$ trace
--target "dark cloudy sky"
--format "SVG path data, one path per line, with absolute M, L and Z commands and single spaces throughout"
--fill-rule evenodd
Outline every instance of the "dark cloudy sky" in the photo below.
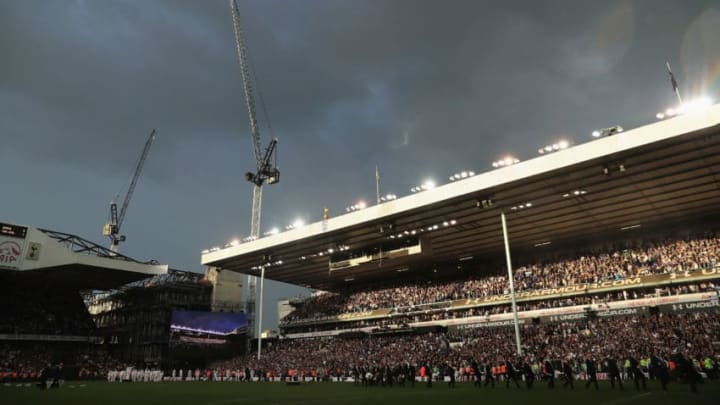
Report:
M 654 121 L 654 114 L 674 102 L 663 63 L 671 61 L 686 99 L 704 92 L 720 99 L 720 3 L 711 0 L 643 1 L 548 1 L 294 0 L 277 1 L 239 0 L 248 40 L 275 136 L 279 138 L 280 185 L 266 188 L 262 230 L 286 225 L 298 217 L 311 221 L 321 220 L 324 205 L 336 214 L 357 200 L 374 200 L 374 165 L 381 167 L 383 190 L 401 195 L 428 176 L 441 182 L 460 169 L 488 170 L 492 160 L 511 152 L 522 159 L 536 156 L 536 148 L 564 137 L 575 142 L 586 142 L 592 129 L 617 124 L 630 128 Z M 160 130 L 123 226 L 128 238 L 122 251 L 141 259 L 153 258 L 179 268 L 200 272 L 200 250 L 249 234 L 251 189 L 242 176 L 254 164 L 228 3 L 224 0 L 190 1 L 0 0 L 0 220 L 56 229 L 99 241 L 109 202 L 126 184 L 147 134 L 153 128 Z M 275 300 L 299 290 L 270 283 L 266 318 L 275 323 Z M 264 123 L 265 144 L 270 135 Z

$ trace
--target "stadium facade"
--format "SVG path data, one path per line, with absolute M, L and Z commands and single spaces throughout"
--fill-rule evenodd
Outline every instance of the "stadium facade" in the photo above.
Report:
M 204 364 L 204 360 L 183 350 L 171 351 L 171 319 L 179 310 L 193 310 L 203 314 L 240 312 L 239 293 L 242 287 L 235 273 L 217 274 L 213 273 L 203 274 L 173 270 L 154 261 L 139 261 L 73 234 L 9 223 L 0 223 L 0 306 L 4 309 L 0 321 L 0 352 L 3 362 L 0 366 L 0 380 L 11 374 L 18 381 L 35 379 L 48 362 L 54 365 L 64 363 L 66 378 L 104 377 L 108 369 L 126 365 L 138 367 L 167 367 L 174 362 Z M 244 338 L 244 330 L 241 326 L 222 337 L 236 340 Z M 213 345 L 236 354 L 241 352 L 244 345 Z M 212 333 L 204 337 L 212 341 Z

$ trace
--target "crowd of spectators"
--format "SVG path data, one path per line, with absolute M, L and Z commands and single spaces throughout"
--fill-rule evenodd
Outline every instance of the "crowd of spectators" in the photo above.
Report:
M 404 327 L 416 322 L 437 321 L 462 318 L 512 313 L 512 306 L 508 304 L 495 305 L 454 310 L 449 307 L 433 310 L 420 310 L 412 312 L 396 312 L 387 317 L 375 318 L 352 321 L 307 324 L 283 328 L 284 334 L 314 332 L 333 330 L 351 330 L 372 327 Z M 701 292 L 709 292 L 720 294 L 719 286 L 711 281 L 704 282 L 644 288 L 639 288 L 632 290 L 621 290 L 598 294 L 573 296 L 539 301 L 521 302 L 517 304 L 518 312 L 595 304 L 601 307 L 613 302 L 634 299 L 660 297 Z
M 6 343 L 0 346 L 0 382 L 20 382 L 40 379 L 41 371 L 61 364 L 65 371 L 65 378 L 70 379 L 78 378 L 83 379 L 93 379 L 104 378 L 109 370 L 125 367 L 110 355 L 103 346 L 86 346 L 73 343 L 55 343 L 45 342 L 41 343 L 22 342 L 15 344 Z
M 431 333 L 410 335 L 378 336 L 371 335 L 358 338 L 320 338 L 281 340 L 265 350 L 259 361 L 254 354 L 216 363 L 212 367 L 224 370 L 228 369 L 251 370 L 256 374 L 282 377 L 295 372 L 304 375 L 321 372 L 328 376 L 348 376 L 355 367 L 371 368 L 409 364 L 449 364 L 457 370 L 473 362 L 496 363 L 516 357 L 515 337 L 512 327 L 497 327 L 453 330 L 447 333 Z M 546 360 L 578 361 L 589 357 L 597 359 L 613 358 L 621 361 L 628 358 L 646 358 L 653 354 L 666 357 L 678 352 L 692 359 L 712 358 L 717 363 L 720 358 L 720 311 L 715 311 L 678 314 L 660 314 L 629 318 L 611 318 L 547 324 L 531 324 L 520 326 L 523 351 L 526 361 L 536 362 Z
M 647 242 L 615 249 L 596 249 L 585 254 L 572 257 L 556 257 L 535 263 L 519 266 L 514 271 L 515 288 L 518 292 L 622 279 L 647 275 L 688 271 L 718 266 L 720 262 L 720 238 L 713 233 L 707 233 L 702 235 L 679 240 L 667 240 L 655 243 Z M 283 319 L 283 323 L 324 318 L 338 314 L 387 309 L 412 308 L 420 305 L 462 299 L 477 298 L 510 293 L 507 278 L 503 273 L 503 269 L 479 269 L 473 275 L 462 280 L 413 282 L 399 281 L 381 288 L 377 287 L 316 295 L 307 299 L 290 314 Z

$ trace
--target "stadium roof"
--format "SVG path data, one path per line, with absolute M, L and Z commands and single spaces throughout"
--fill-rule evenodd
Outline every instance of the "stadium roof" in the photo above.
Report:
M 265 273 L 267 278 L 293 284 L 325 289 L 339 288 L 357 279 L 371 279 L 413 266 L 412 256 L 386 261 L 384 265 L 351 268 L 330 272 L 327 251 L 346 247 L 351 250 L 374 246 L 414 230 L 421 236 L 423 254 L 417 260 L 439 262 L 456 261 L 469 256 L 502 252 L 504 247 L 500 216 L 501 211 L 506 212 L 511 249 L 530 248 L 553 242 L 664 222 L 698 217 L 720 210 L 720 104 L 703 111 L 666 120 L 575 146 L 387 202 L 299 228 L 222 249 L 216 248 L 202 253 L 202 264 L 258 276 L 258 265 L 270 261 Z
M 142 262 L 119 253 L 115 253 L 104 247 L 75 235 L 42 229 L 7 223 L 0 223 L 0 271 L 4 276 L 39 277 L 45 282 L 56 282 L 71 285 L 80 289 L 105 289 L 116 288 L 124 284 L 167 272 L 169 266 L 151 262 Z

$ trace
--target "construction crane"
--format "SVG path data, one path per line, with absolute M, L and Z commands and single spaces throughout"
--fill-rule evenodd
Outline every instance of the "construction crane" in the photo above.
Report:
M 262 201 L 262 189 L 264 184 L 275 184 L 279 182 L 280 175 L 276 162 L 277 139 L 273 137 L 263 153 L 259 126 L 257 121 L 253 79 L 251 75 L 249 53 L 241 22 L 239 10 L 236 0 L 229 0 L 232 15 L 236 46 L 239 60 L 245 98 L 251 132 L 253 149 L 256 165 L 256 171 L 245 173 L 246 180 L 253 184 L 253 195 L 250 238 L 257 239 L 260 234 L 261 207 Z M 255 300 L 255 288 L 256 280 L 255 276 L 248 276 L 248 294 L 246 308 L 250 331 L 254 330 Z M 260 317 L 260 325 L 262 318 L 262 284 L 264 277 L 264 266 L 261 266 Z M 260 355 L 260 342 L 258 348 L 258 358 Z
M 279 182 L 279 171 L 276 164 L 277 139 L 273 137 L 263 154 L 261 143 L 260 130 L 257 119 L 253 79 L 251 75 L 249 53 L 241 23 L 239 10 L 236 0 L 230 0 L 237 51 L 240 65 L 244 93 L 250 126 L 254 155 L 256 163 L 256 171 L 245 173 L 246 180 L 254 184 L 250 237 L 259 237 L 260 231 L 262 188 L 264 184 L 275 184 Z
M 132 178 L 119 213 L 118 212 L 117 204 L 115 200 L 112 201 L 110 207 L 110 220 L 103 226 L 103 235 L 109 237 L 111 241 L 110 249 L 114 252 L 118 251 L 119 243 L 126 241 L 126 236 L 120 234 L 120 230 L 128 207 L 138 180 L 152 144 L 156 136 L 156 131 L 154 128 L 148 137 L 138 161 Z M 120 196 L 118 195 L 116 199 Z

